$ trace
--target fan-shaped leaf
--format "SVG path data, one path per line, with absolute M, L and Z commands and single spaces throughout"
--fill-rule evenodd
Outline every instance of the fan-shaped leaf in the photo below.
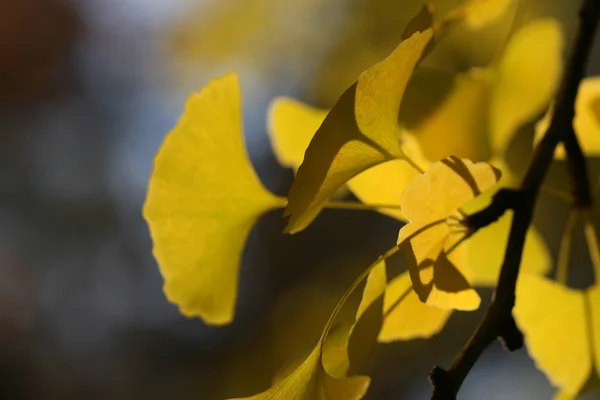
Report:
M 480 29 L 492 23 L 501 17 L 507 10 L 514 0 L 468 0 L 464 7 L 465 22 L 471 29 Z
M 476 286 L 483 286 L 494 287 L 497 283 L 508 239 L 513 213 L 509 210 L 497 221 L 481 229 L 465 242 L 469 259 L 469 271 L 467 275 L 471 283 Z M 521 271 L 536 275 L 542 275 L 550 270 L 552 261 L 547 248 L 543 239 L 535 228 L 531 227 L 527 233 L 521 263 Z
M 361 376 L 347 377 L 339 376 L 352 365 L 352 352 L 347 358 L 343 351 L 335 351 L 327 354 L 334 359 L 327 363 L 335 371 L 331 372 L 324 367 L 323 360 L 324 344 L 327 340 L 332 324 L 336 317 L 338 312 L 358 284 L 354 284 L 345 294 L 331 316 L 316 346 L 305 360 L 290 374 L 265 392 L 247 398 L 243 400 L 359 400 L 364 396 L 368 388 L 370 381 L 368 377 Z M 373 305 L 378 303 L 381 307 L 386 284 L 385 263 L 379 262 L 370 270 L 362 299 L 357 311 L 357 322 L 363 317 Z M 339 337 L 335 338 L 338 343 L 342 343 L 343 348 L 343 334 L 348 330 L 342 329 Z M 381 316 L 382 309 L 378 308 Z M 336 363 L 336 357 L 340 358 Z
M 256 176 L 246 154 L 242 135 L 241 104 L 237 75 L 229 74 L 211 81 L 200 93 L 191 95 L 187 102 L 185 111 L 177 125 L 166 137 L 156 157 L 144 209 L 144 216 L 149 225 L 154 244 L 154 253 L 165 281 L 164 290 L 169 300 L 178 305 L 182 314 L 189 317 L 200 316 L 206 323 L 218 325 L 229 323 L 234 315 L 240 259 L 248 233 L 261 214 L 270 209 L 283 206 L 285 201 L 267 191 Z
M 584 153 L 591 156 L 596 156 L 600 154 L 600 77 L 591 77 L 583 80 L 579 88 L 578 94 L 575 105 L 576 113 L 573 123 L 578 139 Z M 548 128 L 552 114 L 551 109 L 536 126 L 535 143 L 539 142 L 542 138 Z M 557 146 L 555 153 L 555 158 L 561 159 L 565 159 L 565 151 L 562 143 Z
M 397 277 L 389 283 L 385 293 L 384 308 L 384 322 L 378 340 L 381 342 L 389 342 L 419 338 L 428 338 L 436 334 L 442 329 L 453 310 L 444 309 L 427 305 L 421 302 L 412 288 L 412 283 L 408 271 Z
M 398 243 L 406 242 L 404 252 L 415 291 L 423 302 L 443 308 L 470 310 L 477 308 L 481 300 L 464 276 L 466 264 L 466 256 L 460 244 L 465 232 L 460 223 L 459 208 L 494 185 L 500 179 L 500 171 L 485 162 L 477 163 L 453 157 L 435 163 L 422 175 L 416 178 L 404 191 L 401 202 L 402 211 L 411 222 L 400 230 Z
M 312 140 L 305 154 L 304 160 L 298 171 L 296 179 L 289 193 L 289 202 L 285 214 L 290 216 L 286 231 L 292 233 L 305 228 L 316 216 L 337 189 L 359 173 L 371 167 L 386 161 L 405 158 L 399 138 L 398 113 L 403 94 L 412 72 L 433 39 L 433 29 L 429 28 L 421 32 L 417 32 L 402 42 L 390 56 L 361 74 L 357 82 L 344 93 L 325 119 Z
M 553 384 L 561 388 L 567 394 L 574 396 L 578 394 L 588 379 L 592 370 L 592 359 L 590 343 L 588 317 L 586 311 L 586 301 L 584 292 L 571 289 L 542 277 L 522 273 L 517 283 L 516 302 L 513 314 L 519 327 L 524 334 L 529 353 L 540 369 L 544 371 Z
M 296 100 L 290 98 L 280 97 L 271 102 L 268 119 L 268 131 L 273 149 L 279 163 L 284 166 L 296 169 L 301 165 L 306 150 L 315 133 L 327 115 L 327 110 L 316 109 Z
M 525 26 L 514 35 L 509 42 L 500 63 L 495 71 L 495 78 L 493 84 L 493 95 L 491 105 L 492 146 L 496 154 L 503 153 L 517 129 L 523 124 L 542 113 L 551 101 L 560 79 L 562 71 L 562 60 L 564 43 L 562 30 L 559 22 L 551 18 L 544 18 L 532 22 Z

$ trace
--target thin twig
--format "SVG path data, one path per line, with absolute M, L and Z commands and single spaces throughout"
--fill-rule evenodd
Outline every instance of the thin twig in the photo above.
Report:
M 534 207 L 542 184 L 552 160 L 555 149 L 560 141 L 564 142 L 569 160 L 569 169 L 575 206 L 581 208 L 589 207 L 592 201 L 590 192 L 585 159 L 577 140 L 572 123 L 575 113 L 574 105 L 580 83 L 584 76 L 586 65 L 600 15 L 600 0 L 585 0 L 580 12 L 580 23 L 578 35 L 557 96 L 555 111 L 550 125 L 544 137 L 536 149 L 534 156 L 520 188 L 515 191 L 500 191 L 487 208 L 467 218 L 467 223 L 476 230 L 494 221 L 508 209 L 514 209 L 514 214 L 507 246 L 494 299 L 483 320 L 458 355 L 450 368 L 446 370 L 436 366 L 429 377 L 435 387 L 431 400 L 454 400 L 464 380 L 486 347 L 497 338 L 501 339 L 509 350 L 515 350 L 523 346 L 523 338 L 512 316 L 512 311 L 515 301 L 515 291 L 526 234 L 532 220 Z

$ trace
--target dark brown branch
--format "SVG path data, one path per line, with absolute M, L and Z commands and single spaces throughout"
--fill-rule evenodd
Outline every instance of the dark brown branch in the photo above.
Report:
M 514 214 L 507 246 L 494 299 L 483 320 L 458 355 L 448 371 L 436 366 L 430 375 L 430 379 L 435 388 L 431 400 L 454 400 L 464 380 L 486 347 L 498 337 L 510 351 L 523 347 L 523 338 L 511 314 L 515 303 L 515 292 L 526 234 L 532 220 L 535 205 L 539 191 L 551 163 L 556 146 L 562 139 L 566 149 L 575 205 L 579 207 L 589 207 L 592 203 L 585 160 L 573 128 L 573 120 L 575 113 L 575 103 L 580 83 L 584 76 L 590 51 L 600 16 L 600 0 L 585 0 L 580 13 L 580 24 L 577 38 L 556 99 L 554 115 L 547 132 L 537 148 L 520 188 L 515 191 L 500 191 L 487 208 L 467 218 L 467 223 L 476 230 L 498 219 L 507 209 L 514 209 Z

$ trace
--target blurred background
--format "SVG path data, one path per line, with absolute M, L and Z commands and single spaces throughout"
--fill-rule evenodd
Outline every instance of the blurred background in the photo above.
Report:
M 293 173 L 278 166 L 271 152 L 265 130 L 267 104 L 274 96 L 289 95 L 319 107 L 330 107 L 363 70 L 385 56 L 399 43 L 405 23 L 423 6 L 418 0 L 1 0 L 0 5 L 0 399 L 218 399 L 251 395 L 268 387 L 276 369 L 314 343 L 339 296 L 363 267 L 395 242 L 399 223 L 372 212 L 325 211 L 309 229 L 295 236 L 280 235 L 283 225 L 279 211 L 264 217 L 250 235 L 243 264 L 236 322 L 224 328 L 207 327 L 199 320 L 187 320 L 163 297 L 161 278 L 151 252 L 151 243 L 141 210 L 154 154 L 181 112 L 185 98 L 214 76 L 236 69 L 242 82 L 245 131 L 249 152 L 260 177 L 272 191 L 284 195 L 292 183 Z M 427 375 L 433 364 L 448 365 L 482 315 L 478 313 L 454 313 L 445 331 L 429 341 L 418 340 L 377 346 L 364 372 L 374 377 L 368 399 L 426 399 L 430 390 Z M 463 399 L 550 399 L 554 391 L 523 351 L 508 355 L 495 343 L 478 363 L 461 393 Z M 512 19 L 508 16 L 477 34 L 459 29 L 425 62 L 451 72 L 487 64 L 504 41 Z M 554 16 L 562 22 L 569 41 L 573 32 L 578 2 L 536 0 L 534 13 L 525 17 Z M 451 9 L 459 0 L 432 0 L 439 12 Z

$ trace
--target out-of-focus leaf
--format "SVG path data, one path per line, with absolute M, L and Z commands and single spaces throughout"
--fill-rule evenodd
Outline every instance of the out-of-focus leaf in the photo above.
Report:
M 423 148 L 423 152 L 428 159 L 438 160 L 451 155 L 482 161 L 490 158 L 490 152 L 487 134 L 488 132 L 489 76 L 480 70 L 474 70 L 467 74 L 459 75 L 455 78 L 453 89 L 435 111 L 431 113 L 416 126 L 414 131 Z
M 201 317 L 206 323 L 218 325 L 231 322 L 234 314 L 241 254 L 249 231 L 261 214 L 270 209 L 283 206 L 285 202 L 267 191 L 256 176 L 245 151 L 242 133 L 241 104 L 238 80 L 234 73 L 213 80 L 202 90 L 188 99 L 185 111 L 177 125 L 166 137 L 156 157 L 143 213 L 149 225 L 154 244 L 153 251 L 165 280 L 164 291 L 169 300 L 178 305 L 182 315 Z
M 585 218 L 584 232 L 586 237 L 590 258 L 594 267 L 595 276 L 596 280 L 595 285 L 590 288 L 587 293 L 588 311 L 590 315 L 590 326 L 592 355 L 595 367 L 595 373 L 584 388 L 583 391 L 594 389 L 600 386 L 600 376 L 596 375 L 600 372 L 600 285 L 598 281 L 600 276 L 600 232 L 597 225 L 598 221 L 594 219 L 590 219 L 588 213 Z
M 350 333 L 348 345 L 348 375 L 358 374 L 366 361 L 377 339 L 382 326 L 383 320 L 384 293 L 386 289 L 387 279 L 386 264 L 383 260 L 373 269 L 368 278 L 365 286 L 360 304 L 356 314 L 356 320 Z
M 479 230 L 463 245 L 467 247 L 469 268 L 468 277 L 470 282 L 476 286 L 485 286 L 492 287 L 496 286 L 505 252 L 512 220 L 513 211 L 507 211 L 499 220 Z M 550 270 L 552 261 L 547 248 L 543 239 L 536 229 L 532 227 L 528 230 L 524 247 L 521 263 L 521 271 L 536 275 L 542 275 Z
M 512 219 L 512 211 L 509 210 L 495 222 L 475 232 L 461 247 L 464 247 L 467 257 L 468 268 L 467 275 L 468 280 L 475 286 L 496 286 L 505 251 Z M 552 260 L 544 240 L 533 225 L 527 232 L 521 264 L 521 271 L 537 275 L 542 275 L 548 272 L 551 267 Z M 496 186 L 464 205 L 461 209 L 465 214 L 472 214 L 485 208 L 492 202 L 494 196 L 500 188 L 517 188 L 520 184 L 520 178 L 513 174 L 510 169 L 502 159 L 493 159 L 489 162 L 502 171 L 502 177 Z
M 337 189 L 359 173 L 373 166 L 389 160 L 407 158 L 402 151 L 399 139 L 398 112 L 408 80 L 426 48 L 433 39 L 433 28 L 418 32 L 402 42 L 390 56 L 361 74 L 357 82 L 344 93 L 328 115 L 310 143 L 289 194 L 289 200 L 285 214 L 290 217 L 285 231 L 292 233 L 303 229 L 313 220 Z
M 268 131 L 273 149 L 278 161 L 281 165 L 295 169 L 299 167 L 303 160 L 305 152 L 312 138 L 327 115 L 327 111 L 319 109 L 313 108 L 301 102 L 290 98 L 281 97 L 272 101 L 270 108 L 268 119 Z
M 589 333 L 590 326 L 586 309 L 586 296 L 584 292 L 571 289 L 542 277 L 526 274 L 521 274 L 517 283 L 516 302 L 513 314 L 518 325 L 524 335 L 528 350 L 538 368 L 543 371 L 554 385 L 562 389 L 568 395 L 575 396 L 580 392 L 592 372 L 592 358 Z
M 579 88 L 578 94 L 575 105 L 576 113 L 573 123 L 580 145 L 585 155 L 596 156 L 600 154 L 600 77 L 591 77 L 583 80 Z M 536 124 L 535 144 L 540 141 L 548 128 L 552 114 L 552 109 Z M 557 146 L 555 153 L 555 158 L 561 159 L 565 159 L 565 151 L 562 143 Z
M 295 100 L 287 98 L 278 98 L 272 102 L 269 117 L 269 130 L 272 146 L 279 161 L 282 165 L 296 168 L 301 164 L 306 148 L 326 115 L 326 111 L 314 108 Z M 408 183 L 418 175 L 417 169 L 402 160 L 393 160 L 375 166 L 362 172 L 348 182 L 348 186 L 354 195 L 365 204 L 395 205 L 399 207 L 401 194 Z M 430 163 L 421 153 L 419 144 L 411 134 L 405 132 L 402 136 L 401 149 L 419 168 L 426 169 Z M 399 209 L 389 208 L 383 208 L 378 211 L 401 220 L 406 220 Z
M 348 187 L 357 198 L 366 204 L 400 205 L 400 201 L 402 193 L 407 186 L 419 173 L 414 167 L 402 160 L 393 160 L 377 165 L 362 172 L 348 182 Z M 402 137 L 402 150 L 420 169 L 425 170 L 431 164 L 421 153 L 419 145 L 412 135 L 408 133 L 404 133 Z M 404 221 L 408 221 L 402 213 L 400 209 L 386 208 L 381 208 L 379 211 L 394 218 Z
M 334 370 L 335 375 L 324 367 L 323 358 L 325 344 L 337 314 L 357 285 L 356 282 L 345 294 L 331 316 L 317 344 L 308 357 L 293 372 L 266 391 L 243 399 L 248 400 L 358 400 L 364 397 L 370 382 L 368 377 L 363 376 L 343 377 L 352 364 L 350 357 L 342 351 L 332 351 L 328 353 L 330 359 L 327 365 Z M 385 262 L 381 262 L 373 266 L 369 273 L 362 299 L 357 311 L 357 322 L 369 312 L 370 307 L 378 303 L 382 306 L 382 299 L 386 284 Z M 341 329 L 334 339 L 343 346 L 345 329 Z M 383 312 L 380 307 L 379 313 Z
M 382 328 L 378 338 L 379 342 L 390 342 L 404 340 L 409 340 L 419 338 L 428 338 L 436 334 L 442 329 L 453 310 L 444 309 L 427 305 L 420 301 L 418 297 L 412 288 L 412 283 L 408 272 L 405 272 L 394 279 L 389 283 L 385 293 L 384 308 L 384 320 Z
M 350 360 L 348 350 L 349 339 L 354 326 L 353 324 L 341 323 L 332 327 L 323 345 L 323 351 L 322 360 L 324 369 L 332 376 L 338 378 L 342 378 L 347 375 L 350 365 Z
M 467 0 L 467 1 L 464 7 L 464 16 L 466 25 L 473 29 L 480 29 L 493 22 L 503 15 L 514 1 L 515 0 Z
M 553 400 L 575 400 L 577 396 L 573 396 L 561 390 L 562 391 L 557 392 L 553 398 Z
M 364 396 L 368 388 L 370 382 L 369 378 L 360 376 L 340 379 L 335 378 L 328 374 L 323 367 L 321 359 L 322 340 L 320 340 L 307 359 L 293 372 L 286 378 L 277 383 L 276 385 L 264 392 L 244 399 L 249 400 L 343 400 L 359 400 Z
M 398 243 L 409 243 L 403 249 L 415 291 L 423 302 L 443 308 L 466 310 L 476 309 L 480 303 L 480 298 L 463 275 L 466 265 L 465 253 L 459 244 L 466 233 L 461 223 L 459 208 L 496 184 L 500 177 L 500 171 L 489 164 L 481 162 L 477 163 L 454 157 L 449 157 L 433 164 L 428 170 L 410 183 L 403 193 L 401 201 L 402 212 L 411 222 L 400 229 Z
M 492 146 L 496 153 L 503 152 L 514 134 L 519 127 L 544 111 L 550 102 L 558 85 L 562 72 L 562 60 L 564 43 L 561 25 L 553 18 L 544 18 L 535 21 L 525 26 L 514 35 L 509 42 L 500 63 L 495 71 L 491 108 Z
M 593 351 L 592 355 L 596 369 L 596 372 L 600 371 L 600 300 L 600 287 L 597 283 L 588 290 L 588 296 L 589 312 L 591 316 L 590 326 L 591 324 L 590 332 L 592 332 L 592 341 L 591 345 Z
M 502 156 L 520 126 L 535 119 L 550 102 L 558 83 L 562 67 L 561 61 L 563 42 L 560 26 L 555 20 L 547 18 L 534 21 L 521 29 L 510 40 L 498 65 L 482 69 L 474 69 L 464 74 L 457 75 L 452 88 L 435 109 L 426 114 L 412 130 L 420 143 L 427 158 L 435 160 L 451 155 L 482 161 Z
M 399 113 L 399 121 L 409 130 L 414 130 L 423 119 L 430 113 L 437 109 L 445 100 L 452 90 L 455 85 L 455 75 L 446 71 L 429 68 L 420 67 L 415 70 L 406 88 L 404 99 L 401 105 Z

